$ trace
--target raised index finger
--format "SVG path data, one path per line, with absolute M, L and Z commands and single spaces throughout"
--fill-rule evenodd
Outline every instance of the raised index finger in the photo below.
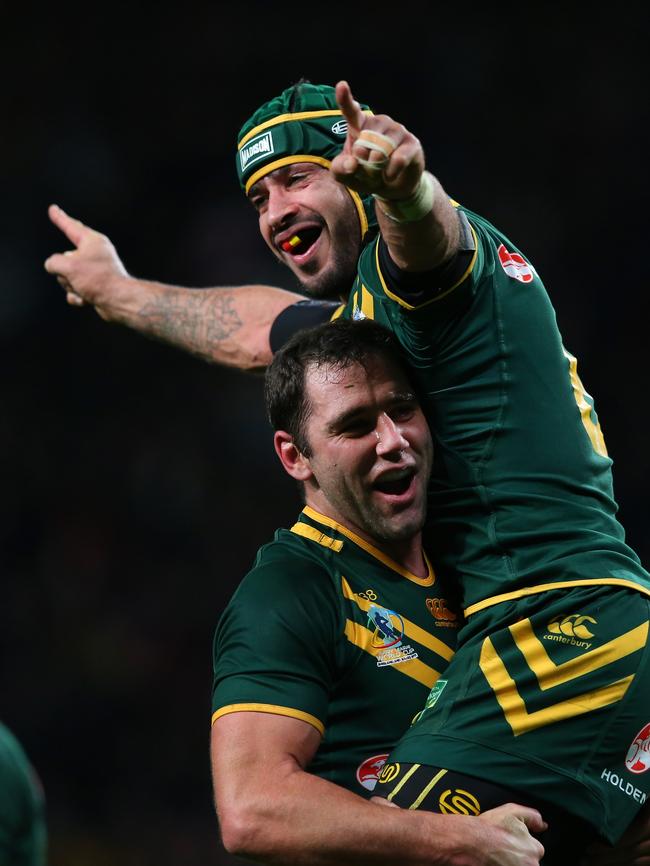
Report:
M 63 232 L 72 243 L 78 247 L 83 237 L 83 234 L 87 227 L 79 221 L 69 216 L 57 205 L 52 204 L 48 209 L 48 215 L 53 224 Z
M 337 102 L 341 110 L 343 115 L 347 121 L 350 129 L 357 135 L 363 127 L 365 120 L 365 116 L 358 102 L 353 98 L 349 84 L 345 81 L 341 81 L 337 83 L 335 91 Z

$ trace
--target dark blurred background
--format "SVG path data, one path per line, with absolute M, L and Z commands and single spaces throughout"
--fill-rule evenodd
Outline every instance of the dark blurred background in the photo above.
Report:
M 430 166 L 453 197 L 492 220 L 526 251 L 550 289 L 566 347 L 579 357 L 582 378 L 596 402 L 615 470 L 616 493 L 629 540 L 649 564 L 646 433 L 650 420 L 645 379 L 647 260 L 647 19 L 627 6 L 489 5 L 423 3 L 304 6 L 271 2 L 152 4 L 47 5 L 3 5 L 0 39 L 0 285 L 2 495 L 0 533 L 3 585 L 0 627 L 0 717 L 21 738 L 47 789 L 52 866 L 160 866 L 234 863 L 221 849 L 211 803 L 208 757 L 212 633 L 220 612 L 257 550 L 278 525 L 290 525 L 300 505 L 293 487 L 276 464 L 261 403 L 261 378 L 222 370 L 101 320 L 92 310 L 68 308 L 56 281 L 42 270 L 45 257 L 70 246 L 46 219 L 50 201 L 111 237 L 131 274 L 194 287 L 255 281 L 294 287 L 257 238 L 255 218 L 238 189 L 234 169 L 235 134 L 254 108 L 302 76 L 328 84 L 347 77 L 358 97 L 405 123 L 424 143 Z

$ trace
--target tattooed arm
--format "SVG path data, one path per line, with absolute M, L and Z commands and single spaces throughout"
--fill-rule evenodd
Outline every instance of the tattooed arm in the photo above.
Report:
M 270 327 L 279 313 L 303 297 L 297 294 L 268 286 L 256 285 L 208 289 L 192 289 L 170 286 L 131 277 L 126 271 L 114 247 L 108 238 L 67 215 L 58 207 L 52 206 L 49 211 L 50 219 L 77 248 L 64 253 L 51 255 L 45 262 L 46 271 L 55 275 L 66 292 L 68 303 L 77 306 L 92 305 L 103 319 L 129 326 L 144 334 L 176 345 L 206 360 L 248 370 L 266 366 L 272 358 L 269 342 Z
M 192 289 L 168 286 L 136 279 L 126 276 L 122 289 L 133 301 L 122 306 L 117 298 L 108 306 L 94 305 L 102 317 L 123 323 L 147 335 L 175 345 L 208 361 L 247 370 L 263 368 L 270 363 L 272 356 L 269 340 L 271 325 L 278 314 L 302 297 L 293 293 L 263 285 L 246 285 L 230 288 Z

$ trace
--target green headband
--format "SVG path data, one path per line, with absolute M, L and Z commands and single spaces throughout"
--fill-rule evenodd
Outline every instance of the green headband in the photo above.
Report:
M 342 150 L 347 135 L 347 123 L 337 105 L 334 87 L 301 83 L 286 89 L 283 93 L 261 106 L 241 128 L 238 138 L 237 171 L 241 186 L 247 194 L 252 185 L 272 171 L 285 165 L 297 162 L 311 162 L 328 168 L 333 158 Z M 362 198 L 356 192 L 349 190 L 358 212 L 363 237 L 370 226 L 376 225 L 372 195 Z M 364 111 L 371 113 L 366 105 L 361 105 Z

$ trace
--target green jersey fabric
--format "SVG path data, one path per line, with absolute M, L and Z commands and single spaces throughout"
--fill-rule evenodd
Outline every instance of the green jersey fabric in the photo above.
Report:
M 431 568 L 424 579 L 411 574 L 344 527 L 306 507 L 291 530 L 279 529 L 272 542 L 261 548 L 251 571 L 245 576 L 218 623 L 214 643 L 213 721 L 228 713 L 247 711 L 267 712 L 304 720 L 324 736 L 309 771 L 362 795 L 370 796 L 385 758 L 423 704 L 430 689 L 452 657 L 460 617 L 450 609 L 447 596 Z
M 434 442 L 434 463 L 429 500 L 429 525 L 425 539 L 437 573 L 461 582 L 466 615 L 503 599 L 540 591 L 550 585 L 589 581 L 637 587 L 650 594 L 650 577 L 626 542 L 613 495 L 611 465 L 591 397 L 585 391 L 578 375 L 576 360 L 563 346 L 554 311 L 539 275 L 519 250 L 489 222 L 463 208 L 458 210 L 474 255 L 457 285 L 433 285 L 414 300 L 399 294 L 380 265 L 379 238 L 363 250 L 356 281 L 342 315 L 353 318 L 368 317 L 391 329 L 403 347 L 432 430 Z
M 0 866 L 43 866 L 46 862 L 46 829 L 43 793 L 39 782 L 20 744 L 7 728 L 0 724 Z
M 524 804 L 532 798 L 544 815 L 546 802 L 584 820 L 609 841 L 615 843 L 647 799 L 650 789 L 650 649 L 649 638 L 650 600 L 635 590 L 586 584 L 501 603 L 472 616 L 462 632 L 457 653 L 437 683 L 416 720 L 392 752 L 376 792 L 393 800 L 406 781 L 404 761 L 453 770 L 521 793 Z M 415 808 L 411 803 L 396 801 L 406 808 Z

